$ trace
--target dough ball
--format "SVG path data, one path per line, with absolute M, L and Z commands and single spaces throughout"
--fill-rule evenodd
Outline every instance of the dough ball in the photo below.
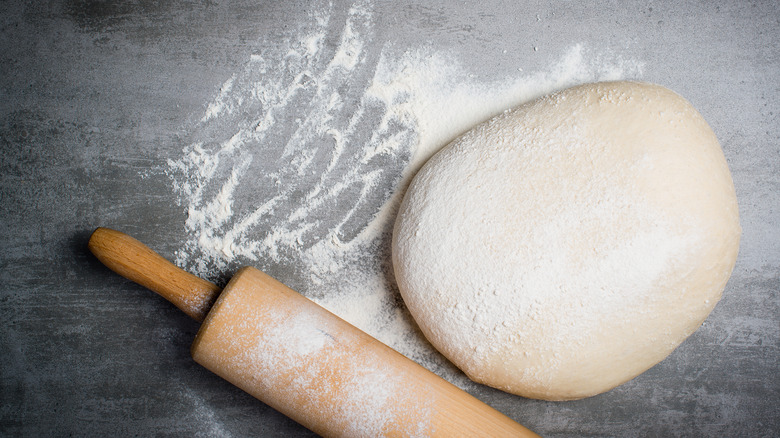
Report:
M 632 82 L 586 84 L 565 90 L 510 110 L 470 130 L 437 153 L 415 176 L 400 206 L 392 243 L 394 269 L 402 297 L 428 341 L 475 381 L 526 397 L 553 400 L 577 399 L 601 393 L 629 380 L 661 361 L 701 324 L 718 301 L 735 264 L 741 232 L 734 186 L 723 154 L 713 131 L 689 102 L 662 86 Z

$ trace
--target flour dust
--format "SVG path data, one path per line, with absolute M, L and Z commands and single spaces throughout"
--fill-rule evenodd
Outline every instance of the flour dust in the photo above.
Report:
M 181 157 L 166 163 L 173 186 L 188 216 L 184 226 L 188 239 L 177 253 L 176 264 L 209 279 L 245 264 L 288 275 L 280 280 L 397 350 L 462 387 L 469 385 L 468 380 L 428 345 L 403 306 L 393 280 L 389 246 L 395 210 L 407 184 L 428 157 L 459 134 L 506 109 L 545 94 L 579 83 L 641 76 L 642 63 L 596 52 L 583 44 L 572 45 L 545 71 L 487 81 L 473 78 L 454 55 L 428 47 L 399 48 L 387 41 L 379 41 L 375 30 L 377 17 L 370 2 L 357 2 L 345 15 L 328 10 L 312 13 L 298 31 L 284 41 L 289 50 L 271 50 L 251 56 L 243 68 L 226 81 L 190 133 Z

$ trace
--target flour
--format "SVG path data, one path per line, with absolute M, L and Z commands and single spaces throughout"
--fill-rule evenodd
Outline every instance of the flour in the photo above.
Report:
M 453 54 L 428 47 L 400 48 L 391 43 L 377 41 L 375 12 L 371 2 L 358 2 L 341 18 L 329 9 L 315 13 L 287 39 L 289 50 L 253 54 L 244 67 L 225 82 L 192 131 L 190 142 L 180 158 L 167 162 L 173 185 L 188 216 L 184 226 L 189 238 L 176 254 L 177 264 L 204 277 L 213 277 L 246 263 L 270 271 L 283 267 L 294 274 L 289 278 L 279 278 L 331 311 L 428 368 L 463 387 L 468 381 L 433 349 L 419 333 L 397 294 L 389 260 L 389 239 L 397 205 L 410 178 L 435 151 L 476 124 L 522 102 L 576 83 L 639 76 L 642 64 L 591 49 L 585 44 L 573 44 L 546 70 L 525 74 L 519 65 L 518 76 L 482 79 L 470 74 Z
M 265 281 L 265 275 L 255 269 L 246 269 L 232 287 L 221 295 L 193 344 L 192 355 L 197 362 L 314 431 L 328 435 L 349 437 L 382 436 L 429 436 L 434 423 L 434 406 L 442 400 L 433 385 L 420 378 L 420 368 L 406 366 L 399 362 L 395 353 L 380 345 L 372 346 L 361 333 L 308 300 L 296 295 L 289 296 L 285 287 L 267 283 L 263 289 L 255 287 Z M 360 356 L 367 347 L 376 354 Z M 419 382 L 410 391 L 409 382 Z
M 631 81 L 615 81 L 570 88 L 509 111 L 469 131 L 430 159 L 409 186 L 397 215 L 392 251 L 396 279 L 405 304 L 429 340 L 474 380 L 524 397 L 564 400 L 596 395 L 625 382 L 662 360 L 707 317 L 728 279 L 722 267 L 730 269 L 736 259 L 739 232 L 734 191 L 727 184 L 709 183 L 731 179 L 717 139 L 698 113 L 684 99 L 663 87 Z

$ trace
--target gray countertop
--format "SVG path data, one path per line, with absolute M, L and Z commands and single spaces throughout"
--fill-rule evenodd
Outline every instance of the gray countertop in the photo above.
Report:
M 312 433 L 192 362 L 188 348 L 199 326 L 164 300 L 108 271 L 85 248 L 91 230 L 101 225 L 125 231 L 186 268 L 221 284 L 242 264 L 253 264 L 308 296 L 327 302 L 340 281 L 290 248 L 289 235 L 301 244 L 301 254 L 311 254 L 316 243 L 336 236 L 344 245 L 356 240 L 403 184 L 421 122 L 396 117 L 394 128 L 379 125 L 386 108 L 365 96 L 390 72 L 402 79 L 432 69 L 429 95 L 422 81 L 397 95 L 417 103 L 429 99 L 463 106 L 448 135 L 467 129 L 468 111 L 486 111 L 473 94 L 507 105 L 537 93 L 585 81 L 622 78 L 656 82 L 682 94 L 702 113 L 720 140 L 737 188 L 743 234 L 737 265 L 721 300 L 705 324 L 668 358 L 630 382 L 604 394 L 584 400 L 560 403 L 529 400 L 467 382 L 440 360 L 420 360 L 487 403 L 544 436 L 780 436 L 780 297 L 780 5 L 776 2 L 612 2 L 589 6 L 574 2 L 377 2 L 113 2 L 73 0 L 62 2 L 3 2 L 0 8 L 0 139 L 2 146 L 0 161 L 0 317 L 0 436 L 308 436 Z M 271 247 L 233 247 L 210 259 L 203 239 L 209 231 L 194 220 L 230 181 L 231 171 L 242 171 L 242 153 L 253 159 L 232 189 L 232 217 L 244 217 L 281 192 L 281 200 L 243 231 L 241 243 L 263 242 L 262 229 L 279 229 L 280 254 Z M 387 273 L 386 230 L 377 234 L 380 243 L 362 246 L 368 269 L 343 270 L 343 262 L 331 275 L 349 277 L 375 269 Z M 363 168 L 350 155 L 377 139 L 400 139 L 404 146 Z M 337 161 L 318 143 L 347 138 Z M 296 223 L 296 205 L 323 202 L 304 211 L 318 219 Z M 278 168 L 284 158 L 307 168 L 305 175 Z M 231 150 L 224 145 L 238 132 L 247 140 Z M 299 96 L 280 103 L 283 90 L 300 90 Z M 194 161 L 197 149 L 202 159 L 222 159 L 208 164 Z M 359 181 L 358 189 L 332 192 Z M 186 190 L 203 187 L 202 199 Z M 314 81 L 319 94 L 306 95 Z M 359 179 L 371 172 L 372 184 Z

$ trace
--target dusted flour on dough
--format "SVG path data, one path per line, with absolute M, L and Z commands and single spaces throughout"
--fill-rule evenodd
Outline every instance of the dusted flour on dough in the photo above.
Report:
M 415 177 L 401 205 L 394 232 L 393 259 L 397 281 L 406 305 L 431 343 L 474 380 L 523 396 L 556 400 L 592 396 L 627 381 L 664 358 L 702 323 L 719 299 L 736 261 L 740 232 L 734 187 L 720 146 L 708 125 L 686 100 L 659 86 L 630 82 L 611 82 L 574 87 L 511 110 L 467 132 L 432 158 Z

